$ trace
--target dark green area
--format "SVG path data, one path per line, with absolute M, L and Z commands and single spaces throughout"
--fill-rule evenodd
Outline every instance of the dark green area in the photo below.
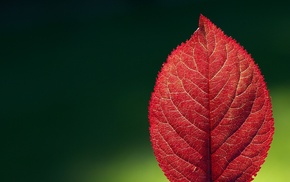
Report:
M 290 3 L 282 1 L 193 1 L 186 0 L 180 1 L 122 1 L 113 0 L 104 2 L 79 1 L 43 2 L 3 2 L 0 7 L 1 22 L 0 35 L 0 117 L 1 159 L 0 181 L 19 182 L 34 182 L 81 181 L 67 177 L 75 170 L 68 167 L 81 160 L 97 163 L 100 167 L 121 152 L 135 148 L 150 148 L 147 117 L 147 107 L 157 74 L 168 54 L 178 45 L 188 39 L 197 28 L 200 13 L 208 17 L 228 35 L 233 37 L 251 53 L 260 68 L 270 88 L 289 83 L 290 53 Z

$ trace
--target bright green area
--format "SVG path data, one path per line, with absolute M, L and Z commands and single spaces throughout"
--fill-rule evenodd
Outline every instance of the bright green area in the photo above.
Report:
M 289 121 L 290 115 L 290 86 L 284 87 L 279 87 L 271 89 L 270 93 L 272 97 L 274 119 L 275 123 L 275 130 L 274 139 L 272 144 L 267 158 L 259 173 L 254 181 L 257 182 L 270 182 L 274 181 L 279 182 L 289 181 L 290 177 L 289 168 L 290 160 L 289 156 L 290 152 L 289 137 L 290 119 Z

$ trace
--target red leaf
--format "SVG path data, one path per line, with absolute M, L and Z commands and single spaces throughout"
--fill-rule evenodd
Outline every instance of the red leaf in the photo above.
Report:
M 150 131 L 151 140 L 155 155 L 164 173 L 171 182 L 208 182 L 251 181 L 258 172 L 266 157 L 271 143 L 274 131 L 271 101 L 262 75 L 250 55 L 234 40 L 227 36 L 208 19 L 201 15 L 198 28 L 187 42 L 180 45 L 171 53 L 158 76 L 154 90 L 151 97 L 149 109 Z

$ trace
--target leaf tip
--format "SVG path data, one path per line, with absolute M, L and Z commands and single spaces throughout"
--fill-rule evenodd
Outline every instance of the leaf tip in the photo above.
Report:
M 200 14 L 199 21 L 199 26 L 198 26 L 201 32 L 205 33 L 206 31 L 206 26 L 210 26 L 214 24 L 207 18 L 207 17 L 202 14 Z

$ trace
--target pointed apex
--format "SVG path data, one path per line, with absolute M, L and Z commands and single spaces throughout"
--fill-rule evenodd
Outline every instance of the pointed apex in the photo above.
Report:
M 199 23 L 207 21 L 211 21 L 209 19 L 202 14 L 200 14 L 199 21 Z
M 208 18 L 201 14 L 200 13 L 199 24 L 199 28 L 201 31 L 201 32 L 205 33 L 206 29 L 205 27 L 207 23 L 207 25 L 212 24 L 212 23 Z

